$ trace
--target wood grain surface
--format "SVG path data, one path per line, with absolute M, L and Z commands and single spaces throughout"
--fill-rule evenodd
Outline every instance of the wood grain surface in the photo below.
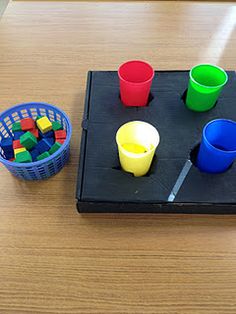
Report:
M 41 182 L 23 182 L 12 177 L 2 165 L 0 169 L 0 314 L 26 313 L 39 314 L 134 313 L 143 314 L 236 314 L 236 216 L 130 215 L 78 215 L 75 206 L 75 188 L 81 131 L 80 127 L 84 101 L 87 70 L 114 70 L 125 60 L 138 58 L 148 60 L 155 69 L 187 69 L 200 62 L 215 63 L 227 69 L 236 69 L 236 4 L 212 4 L 171 2 L 115 3 L 11 2 L 0 21 L 0 110 L 6 109 L 14 104 L 32 101 L 43 101 L 57 105 L 67 112 L 73 124 L 73 131 L 70 163 L 59 174 L 49 180 Z
M 0 3 L 0 19 L 2 15 L 6 8 L 9 1 L 10 0 L 1 0 Z

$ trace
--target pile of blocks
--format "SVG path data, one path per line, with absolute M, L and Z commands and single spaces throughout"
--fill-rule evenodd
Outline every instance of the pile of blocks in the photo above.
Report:
M 20 163 L 24 163 L 33 162 L 45 159 L 55 153 L 59 149 L 66 139 L 67 135 L 61 124 L 57 121 L 52 122 L 45 116 L 38 116 L 35 121 L 31 118 L 25 118 L 18 122 L 15 122 L 12 126 L 13 137 L 8 137 L 2 139 L 0 144 L 5 156 L 7 160 Z

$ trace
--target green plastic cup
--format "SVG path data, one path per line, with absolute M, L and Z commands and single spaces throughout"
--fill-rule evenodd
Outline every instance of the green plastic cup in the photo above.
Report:
M 219 96 L 221 91 L 228 80 L 228 76 L 226 72 L 221 68 L 217 66 L 209 64 L 201 64 L 193 67 L 190 72 L 189 77 L 190 75 L 186 100 L 186 106 L 190 109 L 194 111 L 202 112 L 210 110 L 215 104 Z

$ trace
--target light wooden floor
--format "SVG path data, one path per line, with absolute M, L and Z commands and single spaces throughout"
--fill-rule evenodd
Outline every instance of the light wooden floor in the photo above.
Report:
M 155 69 L 187 69 L 200 62 L 213 62 L 227 69 L 236 69 L 236 4 L 212 4 L 172 2 L 116 3 L 11 2 L 0 21 L 0 111 L 14 104 L 31 101 L 43 101 L 57 105 L 66 111 L 71 119 L 73 126 L 71 161 L 60 174 L 44 182 L 22 182 L 12 177 L 4 167 L 0 168 L 0 314 L 7 314 L 50 314 L 106 314 L 236 314 L 236 216 L 101 215 L 81 216 L 75 210 L 75 185 L 81 132 L 80 127 L 83 109 L 87 70 L 115 70 L 123 60 L 139 58 L 148 60 Z
M 1 0 L 0 3 L 0 18 L 1 16 L 4 12 L 6 8 L 9 1 L 10 0 Z

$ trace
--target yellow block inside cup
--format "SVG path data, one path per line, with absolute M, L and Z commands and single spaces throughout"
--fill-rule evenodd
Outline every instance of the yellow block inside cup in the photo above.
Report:
M 159 134 L 155 127 L 150 124 L 146 122 L 140 121 L 133 121 L 125 124 L 120 127 L 116 134 L 116 140 L 118 148 L 120 163 L 123 170 L 129 172 L 133 173 L 136 177 L 145 175 L 149 170 L 156 149 L 159 143 L 160 139 Z

